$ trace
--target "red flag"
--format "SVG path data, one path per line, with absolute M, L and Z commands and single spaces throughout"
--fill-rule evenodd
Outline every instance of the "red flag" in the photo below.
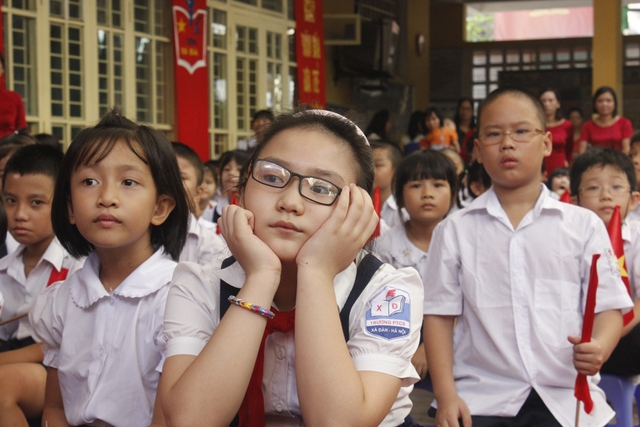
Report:
M 586 303 L 584 314 L 582 331 L 581 342 L 590 342 L 592 334 L 595 314 L 596 294 L 598 284 L 597 261 L 601 254 L 594 254 L 592 259 Z M 590 395 L 589 385 L 586 376 L 582 374 L 578 374 L 576 380 L 574 390 L 574 396 L 584 403 L 585 411 L 589 414 L 593 408 L 593 402 Z
M 373 234 L 372 233 L 371 239 L 375 238 L 380 236 L 380 229 L 381 207 L 381 196 L 380 189 L 381 188 L 377 187 L 374 190 L 373 197 L 373 201 L 374 209 L 379 218 L 379 220 L 377 224 Z
M 572 203 L 569 191 L 568 190 L 564 190 L 566 191 L 561 195 L 559 200 L 562 202 L 568 203 L 570 204 Z
M 613 213 L 607 228 L 608 232 L 615 255 L 618 261 L 622 281 L 623 281 L 630 296 L 631 296 L 631 292 L 624 251 L 624 244 L 622 236 L 622 222 L 620 212 L 620 207 L 616 206 Z M 625 326 L 633 319 L 634 315 L 633 309 L 623 315 L 623 323 Z
M 61 271 L 57 271 L 53 266 L 52 268 L 49 279 L 48 280 L 47 287 L 51 285 L 56 282 L 60 281 L 65 280 L 68 274 L 68 269 L 64 268 L 61 269 Z

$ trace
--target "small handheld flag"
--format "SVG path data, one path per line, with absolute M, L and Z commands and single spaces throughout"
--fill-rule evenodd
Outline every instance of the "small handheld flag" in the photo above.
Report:
M 622 236 L 622 222 L 620 212 L 620 206 L 616 206 L 613 213 L 607 228 L 613 250 L 618 261 L 622 281 L 623 281 L 630 296 L 631 296 L 631 291 L 624 251 L 624 244 Z M 633 310 L 631 310 L 623 315 L 623 325 L 627 325 L 632 320 L 634 316 Z
M 374 190 L 373 197 L 373 201 L 374 209 L 379 218 L 379 220 L 377 224 L 373 234 L 372 233 L 371 239 L 375 238 L 380 236 L 381 202 L 381 196 L 380 189 L 381 188 L 377 187 Z
M 584 315 L 581 339 L 581 343 L 590 342 L 592 335 L 595 314 L 596 294 L 598 283 L 597 262 L 601 254 L 594 254 L 592 260 Z M 578 423 L 580 401 L 584 402 L 585 412 L 590 413 L 593 408 L 593 402 L 591 398 L 588 382 L 586 376 L 582 374 L 578 374 L 576 380 L 574 390 L 574 396 L 578 399 L 576 411 L 576 426 Z

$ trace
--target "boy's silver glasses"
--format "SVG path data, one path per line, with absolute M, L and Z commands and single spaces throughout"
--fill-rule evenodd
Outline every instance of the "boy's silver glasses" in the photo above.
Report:
M 489 146 L 498 144 L 502 142 L 506 135 L 510 136 L 513 141 L 521 143 L 526 143 L 531 141 L 536 135 L 544 133 L 544 131 L 539 129 L 530 129 L 523 128 L 513 131 L 491 130 L 479 135 L 478 139 L 482 142 L 484 146 Z
M 320 178 L 309 176 L 304 176 L 290 171 L 282 166 L 264 159 L 257 159 L 252 164 L 251 175 L 254 180 L 266 186 L 277 188 L 283 188 L 287 186 L 293 177 L 299 178 L 299 192 L 301 196 L 316 203 L 329 206 L 333 204 L 340 194 L 341 190 L 338 186 L 326 180 Z
M 630 193 L 631 187 L 619 184 L 615 184 L 610 186 L 608 185 L 600 186 L 602 185 L 591 185 L 584 188 L 579 189 L 579 193 L 585 198 L 593 198 L 600 197 L 600 196 L 605 188 L 611 196 L 622 196 Z

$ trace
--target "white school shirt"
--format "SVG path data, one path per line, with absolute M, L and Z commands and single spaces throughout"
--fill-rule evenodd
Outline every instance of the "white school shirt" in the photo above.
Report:
M 402 219 L 399 214 L 397 203 L 392 193 L 382 204 L 380 216 L 386 223 L 389 228 L 390 229 L 398 225 L 403 225 L 403 217 L 406 222 L 409 219 L 408 214 L 405 209 L 402 209 Z
M 640 222 L 640 204 L 636 209 L 629 211 L 625 219 L 625 221 L 629 222 L 630 221 Z
M 406 229 L 402 224 L 391 229 L 385 234 L 379 238 L 375 245 L 375 249 L 381 260 L 397 268 L 411 267 L 417 270 L 421 278 L 424 278 L 427 274 L 425 269 L 427 256 L 427 252 L 425 252 L 413 244 L 409 239 L 406 233 Z
M 382 372 L 402 379 L 402 387 L 390 412 L 380 426 L 395 427 L 401 424 L 410 412 L 412 405 L 408 395 L 419 378 L 411 362 L 411 358 L 417 347 L 422 320 L 421 304 L 422 298 L 422 285 L 417 273 L 412 269 L 397 270 L 385 263 L 375 274 L 352 308 L 349 321 L 350 338 L 347 344 L 356 370 Z M 165 338 L 167 342 L 166 357 L 183 354 L 198 356 L 219 323 L 220 279 L 237 288 L 241 288 L 245 281 L 245 273 L 237 262 L 224 269 L 220 267 L 223 257 L 203 267 L 192 263 L 180 263 L 175 271 L 165 313 Z M 295 350 L 293 330 L 286 333 L 273 333 L 265 340 L 264 374 L 262 383 L 267 425 L 272 426 L 302 426 L 295 374 Z M 383 306 L 385 297 L 392 294 L 404 297 L 404 304 L 400 313 L 407 327 L 403 334 L 390 332 L 385 339 L 383 330 L 373 324 L 390 318 L 383 316 L 371 317 L 371 309 Z M 354 284 L 357 268 L 353 262 L 347 269 L 337 275 L 334 281 L 337 305 L 342 309 Z
M 626 268 L 629 279 L 632 296 L 632 300 L 635 301 L 640 298 L 640 222 L 634 221 L 628 221 L 626 218 L 622 226 L 622 235 Z
M 547 188 L 541 185 L 541 193 L 534 207 L 514 230 L 493 189 L 478 197 L 472 204 L 441 222 L 434 231 L 426 267 L 430 274 L 425 277 L 425 315 L 459 316 L 454 330 L 454 375 L 457 392 L 469 407 L 471 414 L 511 417 L 516 415 L 533 387 L 561 425 L 574 425 L 576 402 L 573 392 L 577 373 L 572 362 L 572 346 L 567 339 L 568 335 L 580 336 L 592 254 L 601 253 L 598 263 L 599 284 L 595 312 L 616 309 L 629 309 L 632 303 L 620 278 L 618 267 L 604 223 L 591 211 L 552 199 Z M 614 415 L 597 383 L 600 377 L 589 377 L 591 393 L 595 406 L 590 416 L 582 410 L 580 425 L 584 427 L 605 425 Z
M 60 273 L 64 269 L 68 269 L 68 277 L 83 265 L 84 259 L 78 260 L 69 255 L 55 237 L 49 245 L 41 258 L 26 278 L 22 256 L 25 246 L 20 244 L 17 249 L 0 260 L 0 289 L 5 301 L 0 318 L 0 322 L 20 314 L 28 312 L 34 304 L 37 296 L 48 283 L 53 269 Z M 31 337 L 37 341 L 37 337 L 26 316 L 19 320 L 0 327 L 0 339 L 5 341 L 11 339 L 23 339 Z
M 95 252 L 89 255 L 83 268 L 63 282 L 59 282 L 45 289 L 38 297 L 29 317 L 36 332 L 45 344 L 44 364 L 57 370 L 67 421 L 72 425 L 96 423 L 103 425 L 135 427 L 147 427 L 151 422 L 159 376 L 157 368 L 162 358 L 164 347 L 162 320 L 170 281 L 176 264 L 159 249 L 133 272 L 111 293 L 106 291 L 99 278 L 100 262 Z
M 215 230 L 203 227 L 198 221 L 194 215 L 190 213 L 189 222 L 189 228 L 186 242 L 180 254 L 179 261 L 188 261 L 197 263 L 203 265 L 215 258 L 216 254 L 225 248 L 226 244 L 222 238 L 215 233 Z
M 209 222 L 213 223 L 213 218 L 217 202 L 210 200 L 207 206 L 204 210 L 200 218 Z

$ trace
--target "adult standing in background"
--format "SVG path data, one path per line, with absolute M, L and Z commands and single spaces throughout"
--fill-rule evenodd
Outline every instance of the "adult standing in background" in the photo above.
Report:
M 237 149 L 247 151 L 254 148 L 262 137 L 264 132 L 276 118 L 270 110 L 259 110 L 252 116 L 251 127 L 254 133 L 254 136 L 239 140 L 237 144 Z
M 595 118 L 584 123 L 582 128 L 579 154 L 586 152 L 588 142 L 595 146 L 611 148 L 619 150 L 628 155 L 630 150 L 630 139 L 633 133 L 633 128 L 631 122 L 627 119 L 617 114 L 617 98 L 615 92 L 611 87 L 603 86 L 596 91 L 593 97 L 593 110 L 597 115 Z
M 21 96 L 15 92 L 7 90 L 3 87 L 0 87 L 0 139 L 16 131 L 27 127 L 24 105 Z M 3 55 L 0 53 L 0 79 L 4 74 L 4 70 L 5 64 Z
M 376 112 L 369 123 L 366 130 L 365 134 L 368 140 L 372 141 L 376 141 L 391 142 L 388 138 L 388 134 L 392 127 L 392 123 L 390 113 L 388 109 L 383 109 Z
M 475 118 L 473 114 L 473 104 L 471 99 L 463 97 L 458 100 L 454 121 L 458 135 L 458 140 L 462 143 L 465 139 L 465 137 L 470 130 L 475 128 Z
M 551 154 L 545 160 L 545 167 L 548 176 L 557 168 L 568 167 L 573 149 L 573 126 L 571 122 L 562 118 L 560 110 L 560 100 L 557 90 L 548 88 L 541 91 L 539 98 L 544 107 L 546 119 L 546 130 L 551 133 L 553 146 Z

